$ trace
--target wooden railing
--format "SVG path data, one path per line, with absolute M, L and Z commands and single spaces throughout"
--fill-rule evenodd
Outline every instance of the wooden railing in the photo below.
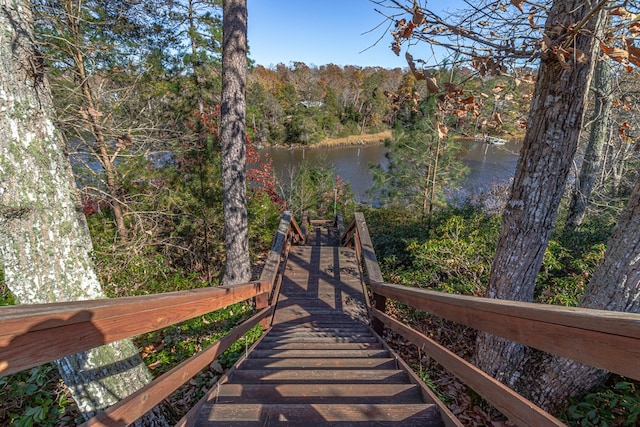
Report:
M 98 414 L 83 425 L 126 425 L 138 419 L 161 402 L 201 370 L 213 362 L 218 356 L 258 323 L 269 326 L 281 278 L 282 266 L 292 242 L 303 240 L 301 231 L 289 213 L 284 213 L 259 281 L 249 283 L 143 296 L 59 303 L 0 307 L 0 377 L 102 345 L 156 330 L 253 298 L 258 312 L 249 319 L 237 326 L 227 335 L 159 377 L 141 389 Z M 182 425 L 196 413 L 199 403 L 181 421 Z
M 355 218 L 341 239 L 341 243 L 355 246 L 364 266 L 365 276 L 374 300 L 374 306 L 371 310 L 372 327 L 380 334 L 385 326 L 411 341 L 446 369 L 484 398 L 512 421 L 522 425 L 565 425 L 529 401 L 435 341 L 396 320 L 385 313 L 386 300 L 389 298 L 419 310 L 550 353 L 625 376 L 640 381 L 640 314 L 554 306 L 456 295 L 384 283 L 363 214 L 356 213 Z

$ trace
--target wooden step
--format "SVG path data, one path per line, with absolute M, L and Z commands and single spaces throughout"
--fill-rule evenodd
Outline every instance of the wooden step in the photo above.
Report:
M 392 358 L 329 358 L 325 357 L 307 358 L 286 358 L 282 359 L 270 358 L 260 359 L 251 357 L 241 363 L 241 369 L 339 369 L 398 369 L 396 360 Z
M 274 328 L 268 332 L 268 336 L 297 336 L 295 335 L 305 336 L 309 335 L 318 336 L 348 335 L 353 334 L 366 334 L 371 335 L 370 329 L 364 325 L 360 326 L 356 325 L 354 326 L 342 326 L 318 327 L 313 328 L 311 327 L 298 327 Z
M 251 358 L 318 358 L 318 351 L 313 349 L 264 349 L 256 348 L 251 353 Z M 389 352 L 381 347 L 377 349 L 331 349 L 331 356 L 338 358 L 356 358 L 369 357 L 373 358 L 380 357 L 389 357 Z
M 221 403 L 261 403 L 265 404 L 288 403 L 394 403 L 408 404 L 423 403 L 420 388 L 414 384 L 225 384 L 220 386 L 217 393 L 216 402 Z
M 212 422 L 221 423 L 226 426 L 265 426 L 276 425 L 299 426 L 317 426 L 321 425 L 342 426 L 352 426 L 356 424 L 382 426 L 443 426 L 438 409 L 435 405 L 421 404 L 396 405 L 390 404 L 241 404 L 217 404 L 209 403 L 203 408 L 195 425 L 202 426 Z
M 370 343 L 328 342 L 310 342 L 302 343 L 298 342 L 288 343 L 269 343 L 261 342 L 257 347 L 257 349 L 286 350 L 292 350 L 296 349 L 309 350 L 315 349 L 317 354 L 318 350 L 326 351 L 329 350 L 359 350 L 382 349 L 383 345 L 377 342 Z
M 370 335 L 365 336 L 361 335 L 357 335 L 352 335 L 317 336 L 295 336 L 291 337 L 287 336 L 273 336 L 267 335 L 261 342 L 265 344 L 270 343 L 278 344 L 291 343 L 371 343 L 376 343 L 377 339 Z
M 336 370 L 319 370 L 285 369 L 280 370 L 260 369 L 253 370 L 247 369 L 239 369 L 232 372 L 229 377 L 229 382 L 246 384 L 263 382 L 266 383 L 288 383 L 292 384 L 313 383 L 329 384 L 336 383 L 364 384 L 385 383 L 409 383 L 408 374 L 402 370 L 390 369 L 380 369 L 368 370 L 364 369 Z

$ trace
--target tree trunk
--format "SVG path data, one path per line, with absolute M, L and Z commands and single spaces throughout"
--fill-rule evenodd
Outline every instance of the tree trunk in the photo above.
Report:
M 600 9 L 581 27 L 581 31 L 570 34 L 564 30 L 583 20 L 592 10 L 583 0 L 556 1 L 550 10 L 545 31 L 549 40 L 556 45 L 570 46 L 585 54 L 587 61 L 575 62 L 571 56 L 565 59 L 569 64 L 561 62 L 550 47 L 542 58 L 530 110 L 527 129 L 510 196 L 503 215 L 503 221 L 489 280 L 487 297 L 520 301 L 533 300 L 536 277 L 539 271 L 578 142 L 583 122 L 584 110 L 598 47 L 598 35 L 602 33 L 604 25 L 604 15 Z M 524 356 L 523 346 L 486 334 L 480 334 L 477 342 L 476 363 L 486 372 L 513 387 L 520 374 L 519 368 Z
M 573 190 L 565 226 L 565 230 L 575 230 L 583 221 L 595 182 L 600 174 L 603 166 L 603 148 L 609 137 L 611 126 L 611 122 L 613 75 L 610 65 L 605 61 L 599 61 L 596 66 L 594 84 L 595 104 L 589 138 L 582 165 Z
M 635 313 L 640 312 L 640 177 L 632 192 L 629 202 L 619 218 L 608 244 L 604 260 L 597 268 L 580 303 L 580 307 Z M 567 398 L 581 395 L 595 386 L 602 385 L 609 375 L 607 372 L 566 359 L 544 354 L 537 360 L 533 369 L 528 370 L 529 374 L 524 380 L 531 399 L 541 407 L 551 412 L 556 412 L 566 402 Z
M 104 298 L 90 255 L 92 248 L 87 226 L 79 205 L 71 169 L 52 121 L 53 109 L 49 86 L 44 74 L 42 57 L 33 40 L 33 23 L 29 1 L 0 0 L 0 117 L 0 261 L 4 267 L 5 281 L 20 303 L 37 303 Z M 149 382 L 151 377 L 131 341 L 122 341 L 59 360 L 57 365 L 83 415 L 87 418 Z M 163 417 L 152 415 L 140 425 L 167 425 Z
M 246 88 L 247 54 L 246 36 L 247 30 L 247 13 L 246 0 L 223 0 L 223 54 L 221 122 L 223 201 L 226 259 L 224 284 L 232 284 L 250 281 L 250 262 L 248 246 L 248 222 L 246 202 L 246 180 L 245 176 L 246 144 L 245 124 L 246 118 Z

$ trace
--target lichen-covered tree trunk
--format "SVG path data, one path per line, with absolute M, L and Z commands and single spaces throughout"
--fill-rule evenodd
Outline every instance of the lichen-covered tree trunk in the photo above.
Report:
M 503 221 L 489 280 L 487 297 L 528 302 L 533 299 L 536 280 L 576 150 L 583 121 L 586 101 L 598 47 L 598 36 L 603 30 L 605 20 L 602 10 L 596 11 L 586 22 L 582 22 L 596 4 L 582 0 L 554 1 L 548 16 L 545 32 L 548 42 L 553 43 L 543 55 L 530 108 L 527 129 L 518 163 L 510 196 L 503 215 Z M 486 334 L 480 334 L 477 341 L 476 362 L 486 372 L 513 387 L 520 375 L 520 366 L 525 353 L 521 345 Z M 578 54 L 560 60 L 553 47 L 565 49 L 571 48 L 585 55 L 584 61 L 575 60 Z M 572 31 L 579 22 L 582 26 L 579 31 Z
M 588 205 L 594 185 L 600 174 L 603 164 L 603 148 L 609 137 L 611 129 L 611 112 L 613 104 L 612 92 L 613 84 L 613 74 L 610 64 L 606 61 L 599 61 L 596 66 L 593 90 L 595 99 L 589 138 L 580 172 L 577 178 L 572 193 L 567 218 L 565 222 L 565 229 L 573 230 L 582 224 Z
M 245 149 L 246 139 L 245 129 L 246 115 L 246 95 L 247 51 L 246 37 L 247 29 L 247 13 L 246 0 L 223 0 L 223 38 L 221 128 L 223 199 L 226 263 L 224 281 L 225 285 L 250 281 L 250 262 L 248 246 L 248 221 L 246 201 L 246 186 L 245 169 L 246 153 Z
M 580 302 L 580 307 L 635 313 L 640 312 L 640 177 L 636 183 L 626 207 L 620 216 L 607 246 L 607 250 L 603 261 L 598 267 L 589 283 L 588 287 Z M 593 387 L 604 383 L 608 376 L 607 372 L 566 359 L 540 353 L 535 361 L 534 368 L 528 371 L 524 380 L 530 398 L 540 406 L 549 411 L 555 412 L 565 403 L 568 397 L 579 396 Z
M 29 1 L 0 0 L 0 261 L 4 269 L 5 281 L 20 303 L 38 303 L 104 298 L 91 261 L 91 243 L 87 226 L 81 213 L 69 163 L 52 121 L 53 113 L 50 91 L 44 71 L 42 58 L 33 39 L 33 24 Z M 135 391 L 151 379 L 134 345 L 128 340 L 62 359 L 57 362 L 62 378 L 69 387 L 83 415 L 87 417 Z M 153 414 L 140 425 L 165 425 L 164 417 Z

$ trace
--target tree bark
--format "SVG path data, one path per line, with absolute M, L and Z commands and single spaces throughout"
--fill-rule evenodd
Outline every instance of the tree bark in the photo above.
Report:
M 577 146 L 583 122 L 586 101 L 598 47 L 598 36 L 602 33 L 605 21 L 603 11 L 599 10 L 577 31 L 567 31 L 590 14 L 593 6 L 581 0 L 560 1 L 556 0 L 550 10 L 545 30 L 546 37 L 553 43 L 542 58 L 528 119 L 528 124 L 509 199 L 503 215 L 503 221 L 489 280 L 487 297 L 520 301 L 532 301 L 536 280 Z M 513 388 L 520 375 L 520 366 L 525 354 L 523 346 L 486 334 L 480 334 L 477 341 L 476 362 L 486 372 Z M 587 60 L 580 62 L 565 57 L 568 67 L 553 53 L 552 46 L 569 46 L 585 54 Z
M 608 244 L 604 260 L 597 268 L 580 303 L 580 307 L 635 313 L 640 312 L 640 177 L 632 192 L 629 202 L 619 218 Z M 581 395 L 596 386 L 603 384 L 609 376 L 608 372 L 559 357 L 544 354 L 540 355 L 525 381 L 531 399 L 545 410 L 556 412 L 566 402 L 567 398 Z
M 582 224 L 589 202 L 593 188 L 603 166 L 603 148 L 608 140 L 611 128 L 611 113 L 613 102 L 612 96 L 613 82 L 613 74 L 609 64 L 605 61 L 599 61 L 596 66 L 593 88 L 595 96 L 595 102 L 589 138 L 579 175 L 576 179 L 575 186 L 572 192 L 567 218 L 565 224 L 565 230 L 574 230 Z
M 82 215 L 70 166 L 53 123 L 53 108 L 49 85 L 45 76 L 43 59 L 33 40 L 33 22 L 29 1 L 0 0 L 0 133 L 0 261 L 4 269 L 5 282 L 21 304 L 104 298 L 91 258 L 91 243 L 86 223 Z M 63 378 L 85 418 L 125 397 L 150 381 L 151 377 L 131 341 L 122 341 L 60 360 L 56 363 Z M 167 425 L 162 415 L 151 415 L 139 425 Z
M 221 123 L 223 200 L 226 260 L 224 284 L 232 284 L 250 281 L 250 262 L 248 246 L 248 221 L 246 201 L 246 182 L 245 173 L 246 151 L 246 138 L 245 129 L 246 115 L 247 31 L 247 9 L 246 0 L 223 0 L 223 51 Z

